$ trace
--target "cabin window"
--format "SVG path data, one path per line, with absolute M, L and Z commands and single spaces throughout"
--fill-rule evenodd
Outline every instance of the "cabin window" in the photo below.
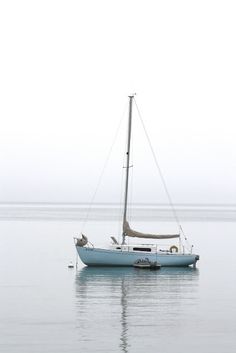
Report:
M 115 248 L 120 250 L 121 248 L 122 247 L 117 247 Z
M 151 252 L 151 248 L 137 247 L 133 248 L 134 251 L 138 251 Z

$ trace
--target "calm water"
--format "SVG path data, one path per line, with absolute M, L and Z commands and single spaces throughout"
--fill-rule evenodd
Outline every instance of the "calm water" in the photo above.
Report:
M 189 242 L 194 243 L 195 251 L 201 256 L 197 269 L 170 269 L 164 268 L 159 271 L 144 271 L 135 269 L 87 268 L 80 263 L 77 270 L 66 267 L 71 260 L 75 262 L 73 238 L 82 229 L 80 219 L 85 212 L 82 206 L 2 206 L 0 206 L 0 352 L 11 353 L 115 352 L 140 352 L 181 353 L 185 352 L 230 353 L 236 352 L 236 277 L 236 216 L 235 207 L 180 207 L 179 212 L 185 231 L 189 236 Z M 93 214 L 92 221 L 85 229 L 90 241 L 104 245 L 109 241 L 109 235 L 115 235 L 119 229 L 114 207 L 100 206 Z M 175 227 L 163 207 L 140 207 L 133 213 L 133 223 L 136 228 L 162 230 Z M 158 218 L 163 222 L 157 223 Z

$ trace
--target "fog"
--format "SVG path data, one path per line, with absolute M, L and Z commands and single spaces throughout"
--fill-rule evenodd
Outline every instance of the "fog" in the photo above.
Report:
M 89 202 L 93 196 L 121 119 L 122 123 L 95 200 L 101 202 L 119 202 L 122 195 L 122 180 L 127 111 L 128 94 L 137 92 L 136 100 L 173 201 L 177 203 L 235 203 L 236 158 L 235 119 L 236 73 L 235 24 L 236 6 L 234 1 L 94 1 L 43 1 L 2 1 L 0 5 L 0 42 L 1 46 L 0 67 L 0 92 L 1 96 L 0 113 L 0 196 L 0 202 Z M 132 197 L 135 202 L 167 202 L 166 197 L 136 112 L 134 112 Z

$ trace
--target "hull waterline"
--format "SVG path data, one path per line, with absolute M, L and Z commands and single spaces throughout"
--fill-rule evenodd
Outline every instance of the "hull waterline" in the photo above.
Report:
M 162 266 L 166 266 L 179 267 L 186 266 L 195 265 L 199 258 L 199 256 L 194 254 L 166 253 L 161 253 L 159 252 L 155 253 L 143 252 L 120 251 L 107 249 L 95 248 L 82 247 L 76 246 L 77 251 L 81 260 L 85 265 L 90 266 L 133 266 L 134 262 L 140 259 L 149 259 L 149 261 L 156 261 Z

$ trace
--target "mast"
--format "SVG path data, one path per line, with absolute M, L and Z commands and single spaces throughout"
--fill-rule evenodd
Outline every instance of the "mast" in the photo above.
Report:
M 130 95 L 129 98 L 129 108 L 128 127 L 128 136 L 127 143 L 126 162 L 126 167 L 125 165 L 126 170 L 126 174 L 125 191 L 124 205 L 123 224 L 123 235 L 122 244 L 125 244 L 125 238 L 124 225 L 126 221 L 127 210 L 128 194 L 129 175 L 129 171 L 130 165 L 129 167 L 130 157 L 130 147 L 131 137 L 132 117 L 132 106 L 134 95 Z

